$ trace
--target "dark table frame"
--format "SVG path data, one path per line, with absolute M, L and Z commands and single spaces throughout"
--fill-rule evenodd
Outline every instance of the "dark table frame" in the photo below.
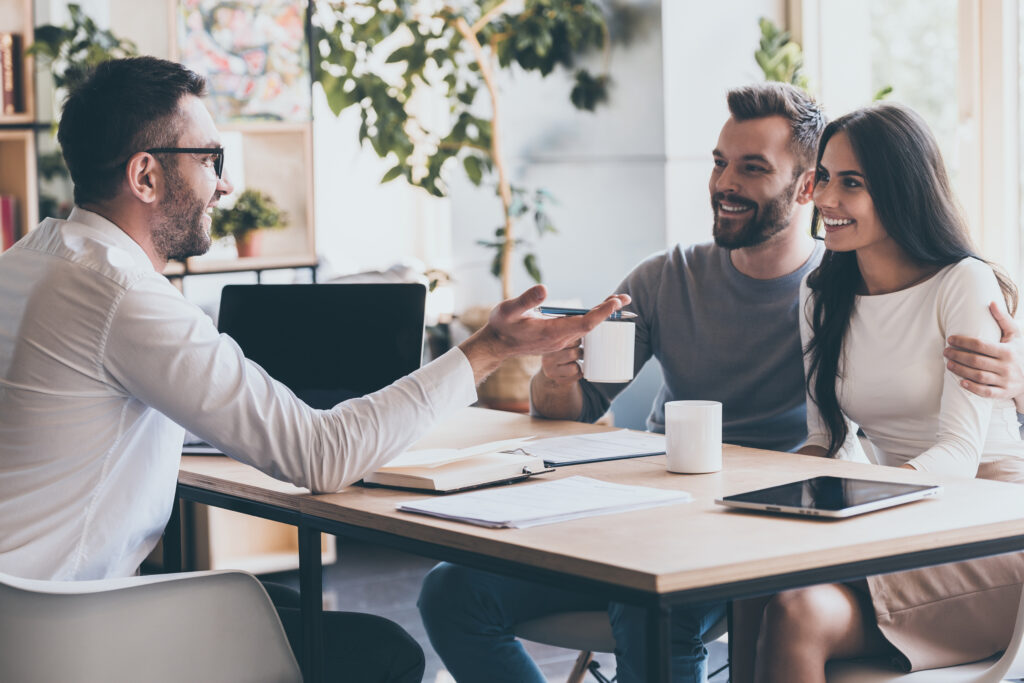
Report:
M 648 671 L 658 671 L 657 681 L 671 681 L 670 636 L 670 613 L 674 606 L 757 596 L 803 586 L 856 579 L 868 576 L 1024 550 L 1024 533 L 1007 537 L 836 565 L 687 590 L 658 594 L 548 570 L 372 529 L 348 524 L 190 485 L 178 484 L 176 497 L 181 501 L 200 503 L 292 525 L 298 529 L 299 547 L 301 609 L 303 617 L 304 650 L 300 658 L 307 683 L 320 683 L 323 679 L 321 667 L 313 664 L 321 661 L 324 646 L 322 636 L 322 571 L 320 533 L 369 542 L 424 556 L 526 579 L 598 594 L 613 600 L 640 606 L 648 610 L 648 632 L 657 634 L 647 642 Z M 170 571 L 189 569 L 194 553 L 182 553 L 183 526 L 186 549 L 190 542 L 188 514 L 184 526 L 176 504 L 164 538 L 165 570 Z

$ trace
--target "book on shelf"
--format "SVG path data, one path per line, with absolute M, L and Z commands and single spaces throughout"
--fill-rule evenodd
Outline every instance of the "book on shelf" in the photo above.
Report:
M 22 111 L 21 54 L 21 35 L 16 33 L 0 32 L 0 115 L 12 115 Z
M 422 490 L 437 493 L 446 493 L 521 480 L 540 473 L 552 471 L 541 459 L 518 450 L 526 439 L 514 439 L 487 443 L 463 449 L 432 449 L 408 451 L 362 479 L 365 485 Z
M 17 198 L 12 195 L 6 195 L 0 194 L 0 251 L 6 250 L 16 242 L 19 236 L 17 206 Z

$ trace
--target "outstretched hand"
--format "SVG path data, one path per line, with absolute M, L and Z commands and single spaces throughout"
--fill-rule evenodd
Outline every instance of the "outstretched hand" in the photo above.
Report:
M 460 346 L 472 365 L 478 382 L 489 374 L 506 358 L 517 355 L 542 354 L 562 349 L 573 344 L 616 311 L 631 302 L 628 295 L 613 295 L 584 315 L 555 318 L 542 317 L 534 309 L 546 299 L 546 288 L 542 285 L 535 285 L 518 297 L 502 302 L 492 310 L 487 324 Z
M 988 308 L 1002 331 L 1000 342 L 990 343 L 976 338 L 957 335 L 951 336 L 943 355 L 947 358 L 947 367 L 955 374 L 962 378 L 961 386 L 982 397 L 1023 399 L 1017 402 L 1020 413 L 1024 404 L 1024 337 L 1016 321 L 994 302 Z

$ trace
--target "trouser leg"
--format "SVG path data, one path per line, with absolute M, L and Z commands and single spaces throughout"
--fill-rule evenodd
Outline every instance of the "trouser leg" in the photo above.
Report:
M 424 581 L 418 605 L 431 643 L 449 671 L 461 683 L 543 683 L 545 678 L 512 632 L 516 623 L 550 614 L 568 611 L 606 610 L 608 601 L 588 595 L 442 562 L 433 568 Z
M 707 672 L 707 651 L 702 636 L 720 619 L 725 618 L 725 605 L 721 603 L 706 604 L 673 608 L 671 619 L 672 657 L 672 683 L 705 683 Z M 613 602 L 607 607 L 617 645 L 616 652 L 617 679 L 619 683 L 642 683 L 646 682 L 646 644 L 645 640 L 647 609 L 636 606 Z
M 422 649 L 410 635 L 397 624 L 381 617 L 366 614 L 345 612 L 324 612 L 322 621 L 324 649 L 323 668 L 325 681 L 332 683 L 343 681 L 354 681 L 369 683 L 420 683 L 426 665 Z M 265 583 L 265 587 L 276 607 L 290 644 L 297 658 L 301 659 L 302 647 L 302 623 L 298 591 L 280 585 Z

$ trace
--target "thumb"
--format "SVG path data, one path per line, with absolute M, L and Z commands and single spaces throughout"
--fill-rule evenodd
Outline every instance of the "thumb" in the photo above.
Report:
M 546 288 L 542 285 L 538 284 L 530 288 L 517 297 L 502 302 L 499 306 L 499 312 L 503 317 L 518 318 L 531 309 L 536 307 L 546 299 Z
M 1002 332 L 1001 342 L 1005 343 L 1020 334 L 1020 329 L 1015 320 L 995 302 L 991 302 L 989 308 L 992 315 L 998 324 Z

